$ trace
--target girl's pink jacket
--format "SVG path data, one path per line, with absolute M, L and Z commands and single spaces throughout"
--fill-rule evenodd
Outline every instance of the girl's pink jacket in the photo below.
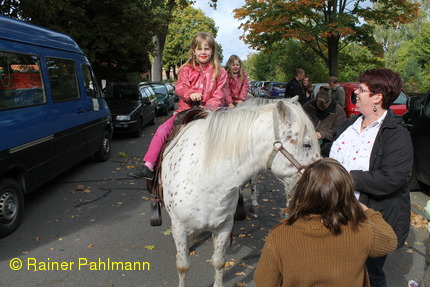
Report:
M 191 108 L 192 102 L 190 99 L 190 94 L 195 93 L 200 93 L 204 96 L 199 104 L 206 108 L 213 111 L 222 106 L 227 92 L 227 72 L 221 67 L 218 77 L 214 80 L 212 78 L 215 70 L 213 66 L 209 65 L 202 69 L 197 65 L 195 70 L 192 66 L 184 65 L 179 72 L 179 78 L 177 83 L 175 86 L 175 90 L 180 99 L 178 106 L 177 112 Z
M 228 79 L 228 84 L 229 86 L 228 93 L 226 96 L 226 103 L 227 105 L 232 104 L 230 103 L 236 104 L 238 100 L 240 100 L 245 101 L 247 97 L 249 86 L 248 75 L 245 71 L 243 74 L 243 80 L 242 82 L 239 74 L 233 74 L 233 77 L 229 76 Z

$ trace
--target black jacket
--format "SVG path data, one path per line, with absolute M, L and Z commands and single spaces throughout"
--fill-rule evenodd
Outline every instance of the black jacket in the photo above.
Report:
M 297 81 L 295 77 L 294 77 L 287 83 L 284 97 L 287 98 L 292 98 L 296 96 L 300 97 L 298 99 L 298 100 L 302 106 L 306 101 L 306 96 L 304 92 L 300 83 L 300 82 Z
M 360 192 L 360 201 L 369 207 L 382 213 L 383 217 L 393 228 L 397 236 L 398 242 L 398 248 L 402 247 L 409 233 L 410 221 L 410 212 L 411 206 L 407 178 L 413 163 L 413 149 L 409 131 L 407 130 L 401 117 L 397 116 L 389 109 L 377 135 L 371 153 L 369 171 L 353 170 L 350 173 L 354 179 L 355 189 Z M 361 115 L 357 115 L 344 122 L 337 131 L 335 136 L 335 140 Z

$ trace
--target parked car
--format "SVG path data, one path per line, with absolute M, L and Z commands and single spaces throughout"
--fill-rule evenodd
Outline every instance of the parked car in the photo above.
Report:
M 252 95 L 254 95 L 253 92 L 255 89 L 258 83 L 258 81 L 249 81 L 249 93 Z
M 345 107 L 344 109 L 347 115 L 347 117 L 351 117 L 352 115 L 359 114 L 359 112 L 355 104 L 356 102 L 356 96 L 357 96 L 354 92 L 359 86 L 359 82 L 346 82 L 341 84 L 345 91 Z M 396 115 L 403 115 L 407 111 L 406 104 L 408 97 L 403 90 L 394 102 L 390 107 Z
M 268 97 L 268 88 L 269 84 L 275 82 L 273 81 L 261 81 L 261 83 L 260 81 L 255 89 L 254 94 L 254 95 L 258 97 Z
M 422 188 L 430 186 L 430 154 L 427 149 L 430 145 L 430 90 L 424 96 L 420 97 L 417 96 L 411 97 L 407 100 L 407 107 L 408 111 L 402 116 L 406 124 L 406 126 L 410 132 L 413 145 L 414 155 L 414 164 L 409 179 L 409 186 L 410 190 L 421 190 Z
M 284 98 L 285 94 L 285 91 L 287 83 L 281 83 L 273 82 L 275 83 L 271 83 L 268 88 L 268 96 L 266 96 L 270 99 L 275 99 Z
M 169 110 L 173 110 L 174 109 L 175 101 L 175 91 L 172 85 L 159 82 L 143 82 L 139 84 L 139 87 L 148 86 L 152 87 L 155 92 L 157 95 L 157 114 L 166 115 L 168 114 Z
M 114 126 L 114 132 L 121 133 L 130 133 L 135 137 L 140 137 L 142 134 L 143 127 L 148 124 L 155 124 L 157 100 L 157 96 L 154 90 L 149 86 L 144 86 L 140 88 L 138 84 L 124 83 L 112 83 L 107 88 L 107 98 L 106 98 L 112 114 Z
M 106 161 L 110 158 L 112 127 L 111 114 L 100 87 L 87 58 L 76 42 L 67 35 L 0 15 L 0 124 L 0 238 L 10 234 L 20 226 L 24 211 L 24 195 L 34 191 L 68 169 L 89 157 L 94 156 L 97 161 Z
M 314 89 L 313 92 L 314 90 L 314 95 L 316 96 L 320 89 L 320 87 L 322 87 L 323 86 L 328 88 L 329 86 L 329 84 L 327 83 L 316 83 L 312 84 L 312 85 Z

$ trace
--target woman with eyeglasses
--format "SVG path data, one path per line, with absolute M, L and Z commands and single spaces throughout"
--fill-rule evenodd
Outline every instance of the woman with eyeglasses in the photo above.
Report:
M 381 212 L 384 218 L 393 228 L 398 238 L 397 249 L 402 247 L 409 233 L 411 208 L 407 178 L 413 164 L 413 150 L 410 135 L 403 122 L 402 118 L 394 115 L 389 107 L 400 94 L 402 86 L 402 80 L 398 74 L 389 69 L 370 69 L 361 74 L 359 78 L 359 87 L 354 91 L 357 95 L 357 107 L 361 113 L 346 120 L 338 129 L 330 149 L 329 156 L 339 161 L 350 173 L 354 181 L 355 196 L 368 207 Z M 377 258 L 370 258 L 365 262 L 369 273 L 370 282 L 372 287 L 386 286 L 386 279 L 383 268 L 387 256 Z

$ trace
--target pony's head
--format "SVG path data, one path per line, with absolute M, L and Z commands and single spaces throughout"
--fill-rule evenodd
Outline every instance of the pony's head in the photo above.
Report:
M 308 117 L 301 106 L 292 101 L 284 100 L 276 103 L 276 108 L 274 111 L 274 118 L 275 140 L 277 143 L 274 148 L 279 149 L 275 153 L 273 160 L 268 167 L 279 178 L 288 184 L 295 175 L 299 175 L 304 167 L 320 158 L 320 149 L 313 124 Z M 286 152 L 282 152 L 283 148 Z

